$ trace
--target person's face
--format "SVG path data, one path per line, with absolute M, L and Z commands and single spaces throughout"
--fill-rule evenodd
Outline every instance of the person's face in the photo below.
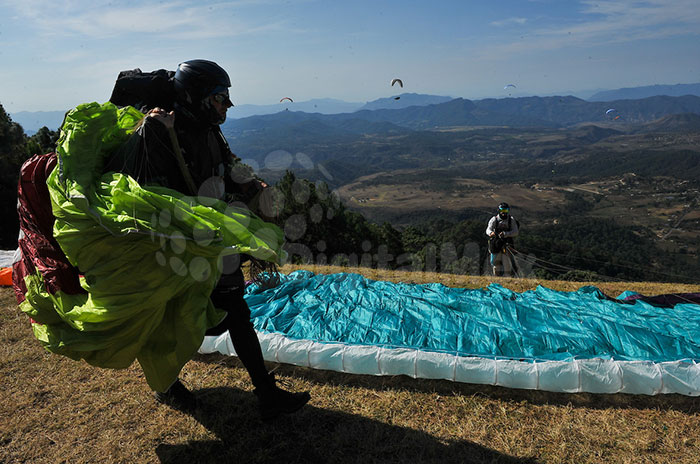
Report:
M 209 97 L 211 104 L 219 114 L 223 120 L 225 119 L 228 108 L 234 106 L 230 100 L 228 90 L 226 90 L 221 92 L 210 95 Z

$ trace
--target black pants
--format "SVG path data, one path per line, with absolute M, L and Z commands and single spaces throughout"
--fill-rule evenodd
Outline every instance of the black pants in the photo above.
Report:
M 221 279 L 212 293 L 211 298 L 214 306 L 227 312 L 227 317 L 218 325 L 206 331 L 206 335 L 219 335 L 228 330 L 234 347 L 239 358 L 248 372 L 254 386 L 259 387 L 266 384 L 269 378 L 258 339 L 250 319 L 251 315 L 250 310 L 244 298 L 244 278 L 242 272 L 238 270 L 232 274 L 224 275 Z

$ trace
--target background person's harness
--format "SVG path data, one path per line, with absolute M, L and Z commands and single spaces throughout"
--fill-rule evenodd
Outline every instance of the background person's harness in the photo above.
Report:
M 508 245 L 513 245 L 514 241 L 512 237 L 499 237 L 499 233 L 512 230 L 512 222 L 513 218 L 509 215 L 507 221 L 498 219 L 501 219 L 496 215 L 495 236 L 489 237 L 488 244 L 490 254 L 505 253 Z M 518 229 L 520 226 L 519 221 L 515 219 Z M 503 225 L 507 223 L 507 228 Z

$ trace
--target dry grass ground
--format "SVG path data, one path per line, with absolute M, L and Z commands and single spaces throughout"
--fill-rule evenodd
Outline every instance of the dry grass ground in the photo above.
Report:
M 155 403 L 137 364 L 123 371 L 104 370 L 45 352 L 32 337 L 27 317 L 17 309 L 11 288 L 0 288 L 0 463 L 143 463 L 316 462 L 343 463 L 399 462 L 602 463 L 696 463 L 700 461 L 700 399 L 675 395 L 654 396 L 562 394 L 396 377 L 387 378 L 351 375 L 269 364 L 294 390 L 311 390 L 312 400 L 301 412 L 267 424 L 259 420 L 249 378 L 237 359 L 218 356 L 197 356 L 183 371 L 183 380 L 205 404 L 202 411 L 189 415 Z M 481 287 L 493 280 L 489 278 L 388 272 L 362 270 L 369 278 L 421 282 L 439 281 L 451 286 Z M 631 288 L 650 294 L 700 290 L 697 285 L 629 284 L 599 284 L 610 295 Z M 540 283 L 553 288 L 572 290 L 583 284 L 502 279 L 498 282 L 521 292 Z M 311 268 L 318 272 L 335 272 L 341 269 Z

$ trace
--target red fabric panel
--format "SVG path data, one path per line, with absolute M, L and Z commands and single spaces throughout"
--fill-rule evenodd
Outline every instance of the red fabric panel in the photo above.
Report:
M 26 289 L 24 282 L 24 276 L 37 270 L 43 275 L 46 289 L 53 294 L 59 291 L 69 294 L 85 293 L 79 283 L 78 270 L 70 264 L 52 234 L 55 218 L 52 212 L 50 198 L 46 182 L 48 176 L 57 164 L 57 155 L 53 153 L 41 155 L 34 155 L 22 165 L 18 187 L 18 212 L 21 232 L 18 244 L 21 254 L 21 259 L 13 264 L 13 285 L 18 303 L 23 302 Z

